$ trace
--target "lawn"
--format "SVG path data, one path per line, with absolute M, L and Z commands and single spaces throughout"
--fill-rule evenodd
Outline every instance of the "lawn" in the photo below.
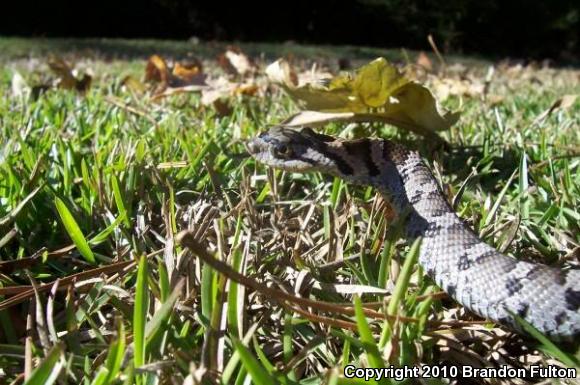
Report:
M 574 348 L 526 338 L 472 315 L 444 294 L 412 261 L 411 245 L 397 239 L 385 205 L 374 189 L 352 186 L 320 174 L 293 174 L 270 170 L 247 156 L 242 142 L 284 119 L 299 109 L 281 89 L 266 82 L 264 67 L 279 56 L 291 56 L 297 69 L 338 72 L 340 62 L 356 66 L 382 54 L 402 67 L 416 63 L 418 52 L 365 48 L 246 44 L 239 47 L 255 60 L 252 75 L 229 75 L 215 60 L 227 44 L 100 40 L 31 40 L 0 38 L 0 78 L 0 383 L 155 384 L 186 383 L 259 384 L 361 384 L 360 380 L 343 378 L 343 368 L 350 363 L 356 367 L 422 365 L 526 368 L 531 364 L 574 366 Z M 430 54 L 431 72 L 413 67 L 416 79 L 430 86 L 446 108 L 461 110 L 460 122 L 440 134 L 450 145 L 438 148 L 422 137 L 381 124 L 328 124 L 323 132 L 348 137 L 367 135 L 389 137 L 421 152 L 461 217 L 489 244 L 516 258 L 556 265 L 580 260 L 580 103 L 571 96 L 580 94 L 580 70 L 550 67 L 542 63 L 522 64 L 445 56 L 445 66 Z M 199 92 L 187 91 L 155 98 L 155 86 L 142 83 L 149 54 L 184 60 L 199 59 L 208 77 L 256 85 L 252 92 L 233 92 L 212 103 L 205 103 Z M 253 283 L 320 302 L 334 302 L 334 311 L 281 301 L 270 293 L 229 280 L 174 240 L 177 232 L 189 228 L 209 255 L 226 263 Z M 80 71 L 92 74 L 91 86 L 84 93 L 52 86 L 57 76 L 46 63 L 55 54 Z M 512 383 L 512 379 L 478 379 L 472 383 Z M 379 318 L 388 311 L 403 318 L 391 323 Z M 377 311 L 377 318 L 362 316 L 362 307 Z M 422 383 L 443 384 L 445 380 L 431 377 Z

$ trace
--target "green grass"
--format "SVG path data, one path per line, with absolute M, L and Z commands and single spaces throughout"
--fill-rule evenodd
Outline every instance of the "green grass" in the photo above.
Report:
M 0 311 L 0 383 L 44 383 L 48 381 L 79 384 L 180 383 L 188 376 L 226 384 L 242 384 L 250 377 L 255 384 L 353 384 L 362 382 L 342 378 L 342 368 L 350 363 L 359 366 L 439 364 L 520 365 L 523 360 L 563 359 L 557 345 L 538 353 L 534 340 L 525 340 L 494 325 L 484 325 L 443 294 L 420 270 L 404 262 L 415 253 L 405 243 L 396 243 L 394 224 L 384 218 L 385 207 L 371 188 L 354 187 L 318 174 L 300 175 L 269 170 L 244 156 L 243 140 L 284 119 L 297 108 L 279 89 L 263 97 L 236 96 L 230 99 L 232 111 L 227 117 L 202 104 L 197 93 L 178 94 L 154 103 L 147 94 L 138 96 L 120 86 L 124 75 L 142 76 L 146 64 L 139 56 L 157 51 L 184 57 L 190 46 L 185 43 L 114 41 L 68 41 L 0 40 L 3 66 L 0 70 L 0 301 L 7 306 Z M 458 213 L 490 244 L 518 258 L 557 264 L 570 257 L 580 242 L 579 103 L 536 122 L 537 117 L 562 95 L 580 93 L 579 71 L 504 67 L 499 65 L 491 82 L 487 99 L 451 96 L 444 104 L 463 108 L 460 122 L 442 135 L 452 146 L 452 150 L 432 149 L 430 143 L 407 133 L 375 124 L 356 127 L 329 124 L 325 132 L 347 136 L 354 132 L 387 136 L 420 150 L 444 186 Z M 35 100 L 13 95 L 11 81 L 16 69 L 32 84 L 52 77 L 45 64 L 47 54 L 57 52 L 94 71 L 93 85 L 85 95 L 53 88 Z M 352 304 L 343 315 L 297 305 L 233 281 L 177 244 L 173 236 L 188 228 L 211 253 L 247 278 L 321 303 Z M 254 45 L 241 47 L 254 55 L 264 50 L 271 56 L 296 51 L 308 66 L 313 60 L 336 69 L 336 58 L 345 56 L 361 62 L 378 51 L 368 49 L 317 47 Z M 204 58 L 207 71 L 219 75 L 214 56 L 223 45 L 202 44 L 196 52 Z M 467 78 L 483 82 L 488 67 L 465 58 Z M 393 299 L 370 287 L 395 290 Z M 184 161 L 186 166 L 160 167 L 163 163 Z M 317 313 L 320 319 L 309 318 L 295 309 Z M 387 313 L 400 317 L 387 323 L 380 316 Z M 303 280 L 306 272 L 316 283 L 311 287 Z M 344 323 L 328 327 L 325 318 Z M 110 101 L 115 96 L 131 109 Z M 342 255 L 345 263 L 328 265 Z M 116 54 L 124 50 L 130 53 L 125 60 Z M 35 297 L 33 282 L 41 287 Z M 404 322 L 406 316 L 420 322 Z M 450 66 L 448 75 L 458 76 Z

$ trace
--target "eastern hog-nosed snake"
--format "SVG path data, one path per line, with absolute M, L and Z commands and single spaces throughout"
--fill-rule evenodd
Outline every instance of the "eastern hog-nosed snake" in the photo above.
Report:
M 248 141 L 247 149 L 255 159 L 272 167 L 297 172 L 320 172 L 337 176 L 351 183 L 374 186 L 387 198 L 398 213 L 406 215 L 405 230 L 407 238 L 423 237 L 419 262 L 438 285 L 461 304 L 480 316 L 520 330 L 519 325 L 511 314 L 517 314 L 543 333 L 556 340 L 570 340 L 580 334 L 580 270 L 556 268 L 517 260 L 502 254 L 482 241 L 454 212 L 442 194 L 435 179 L 418 154 L 390 141 L 377 139 L 342 140 L 316 133 L 308 128 L 297 131 L 277 126 Z

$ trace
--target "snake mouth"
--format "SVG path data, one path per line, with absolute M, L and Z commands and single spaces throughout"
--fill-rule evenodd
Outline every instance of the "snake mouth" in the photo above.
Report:
M 249 140 L 244 143 L 246 149 L 251 156 L 258 157 L 259 155 L 264 153 L 268 151 L 267 147 L 267 143 L 264 142 L 261 138 L 262 137 L 256 137 Z
M 244 144 L 246 149 L 250 155 L 254 155 L 258 153 L 259 149 L 257 145 L 256 144 L 254 139 L 252 139 L 250 140 L 245 142 Z

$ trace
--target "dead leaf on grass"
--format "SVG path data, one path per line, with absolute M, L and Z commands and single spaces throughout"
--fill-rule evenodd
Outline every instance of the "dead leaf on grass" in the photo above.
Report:
M 173 66 L 169 66 L 165 60 L 160 55 L 152 55 L 148 60 L 145 71 L 145 81 L 152 83 L 157 84 L 155 91 L 154 90 L 155 97 L 160 97 L 169 88 L 174 89 L 195 86 L 205 86 L 206 75 L 202 71 L 202 66 L 200 61 L 194 60 L 182 63 L 176 62 Z M 187 89 L 187 93 L 193 90 L 200 91 L 194 87 L 194 89 Z
M 440 112 L 437 107 L 437 102 L 429 90 L 420 84 L 411 81 L 402 76 L 398 70 L 382 57 L 360 68 L 353 74 L 338 75 L 324 83 L 310 83 L 298 85 L 298 77 L 288 63 L 282 59 L 275 62 L 265 70 L 271 81 L 281 85 L 288 94 L 306 110 L 287 119 L 284 123 L 291 126 L 300 125 L 306 120 L 309 124 L 322 124 L 331 121 L 380 121 L 427 136 L 432 136 L 433 132 L 447 129 L 459 119 L 458 112 Z
M 178 62 L 171 65 L 159 55 L 154 55 L 148 59 L 145 76 L 146 81 L 157 84 L 151 99 L 153 101 L 180 93 L 201 92 L 201 105 L 206 106 L 213 106 L 220 116 L 229 115 L 233 110 L 228 100 L 229 98 L 242 95 L 247 96 L 257 95 L 260 91 L 260 87 L 253 80 L 249 78 L 243 82 L 233 82 L 223 76 L 215 78 L 209 78 L 203 73 L 201 63 L 195 60 L 188 63 Z M 241 53 L 229 50 L 224 57 L 232 59 L 231 63 L 235 65 L 239 74 L 247 73 L 248 67 L 244 67 Z M 138 83 L 134 84 L 133 79 L 126 79 L 125 85 L 129 87 L 138 88 Z
M 126 75 L 121 81 L 122 86 L 127 88 L 128 90 L 137 94 L 141 94 L 145 92 L 147 88 L 141 81 L 130 75 Z
M 15 97 L 19 98 L 24 97 L 30 92 L 30 88 L 25 80 L 19 72 L 15 71 L 12 78 L 11 83 L 11 87 L 12 93 Z
M 79 92 L 84 93 L 90 88 L 92 78 L 93 77 L 86 73 L 79 80 L 75 75 L 71 66 L 62 59 L 58 57 L 52 57 L 48 62 L 49 68 L 58 76 L 57 85 L 60 88 L 69 90 L 74 89 Z
M 480 97 L 484 94 L 485 88 L 485 84 L 479 80 L 466 78 L 452 77 L 440 78 L 442 77 L 433 77 L 430 79 L 432 89 L 438 100 L 443 101 L 447 99 L 451 96 L 470 97 Z
M 188 85 L 194 84 L 198 84 L 204 81 L 205 77 L 202 70 L 203 68 L 201 64 L 198 60 L 192 60 L 194 61 L 184 62 L 185 63 L 176 62 L 172 70 L 173 79 L 174 83 L 178 78 L 182 82 Z
M 556 100 L 548 109 L 543 112 L 534 120 L 534 124 L 537 124 L 541 122 L 551 115 L 555 111 L 560 109 L 564 110 L 568 109 L 574 105 L 578 96 L 577 94 L 567 94 Z
M 234 75 L 239 75 L 243 77 L 248 74 L 252 71 L 254 67 L 249 59 L 239 48 L 235 47 L 229 47 L 225 53 L 221 54 L 218 58 L 218 62 L 221 67 L 228 73 Z
M 240 83 L 231 82 L 223 77 L 207 81 L 209 82 L 208 87 L 202 90 L 202 96 L 201 101 L 202 105 L 207 106 L 212 105 L 221 116 L 229 115 L 233 110 L 228 101 L 232 97 L 240 95 L 251 96 L 255 96 L 259 91 L 259 87 L 252 82 Z
M 169 73 L 167 65 L 165 61 L 161 56 L 157 55 L 152 55 L 148 60 L 146 65 L 145 74 L 145 81 L 150 82 L 164 83 L 167 84 L 168 80 Z
M 432 63 L 428 56 L 423 52 L 421 51 L 418 56 L 416 60 L 416 64 L 422 67 L 426 70 L 428 71 L 432 71 L 433 67 Z

